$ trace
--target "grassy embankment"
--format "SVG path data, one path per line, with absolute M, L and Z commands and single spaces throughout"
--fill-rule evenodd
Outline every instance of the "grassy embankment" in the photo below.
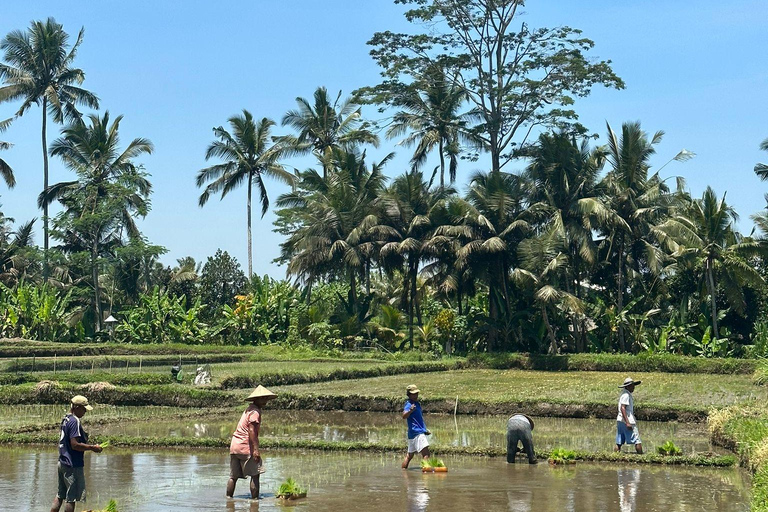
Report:
M 713 442 L 733 450 L 739 458 L 740 464 L 745 467 L 753 474 L 752 485 L 752 512 L 768 512 L 768 411 L 763 403 L 746 405 L 738 405 L 718 410 L 712 411 L 708 423 Z

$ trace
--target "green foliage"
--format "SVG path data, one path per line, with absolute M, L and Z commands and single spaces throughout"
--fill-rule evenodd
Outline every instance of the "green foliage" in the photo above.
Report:
M 577 453 L 575 451 L 566 449 L 561 447 L 553 449 L 550 453 L 548 460 L 551 464 L 559 465 L 560 464 L 572 464 L 576 462 Z
M 225 304 L 222 310 L 222 319 L 219 324 L 221 329 L 220 334 L 226 343 L 243 345 L 286 342 L 291 321 L 289 312 L 293 306 L 297 305 L 299 297 L 298 291 L 287 282 L 274 280 L 267 276 L 262 277 L 254 276 L 251 281 L 250 286 L 251 292 L 246 295 L 235 295 L 235 306 Z
M 201 305 L 199 299 L 190 307 L 186 309 L 184 297 L 172 297 L 156 287 L 151 294 L 142 295 L 137 306 L 125 312 L 122 321 L 115 327 L 114 334 L 115 341 L 128 343 L 173 343 L 198 344 L 210 342 L 213 332 L 201 318 L 201 314 L 205 307 Z
M 673 443 L 675 442 L 669 440 L 657 447 L 657 453 L 661 455 L 668 456 L 682 455 L 682 450 Z
M 246 288 L 247 280 L 245 275 L 240 268 L 239 263 L 226 252 L 219 249 L 214 256 L 208 258 L 201 272 L 200 281 L 200 295 L 201 303 L 207 306 L 207 316 L 212 317 L 225 305 L 234 306 L 236 295 L 242 295 Z
M 279 498 L 297 498 L 307 493 L 307 490 L 301 487 L 294 479 L 289 477 L 286 481 L 281 484 L 278 489 L 276 495 Z
M 20 337 L 51 341 L 70 341 L 82 336 L 82 310 L 73 303 L 72 292 L 61 292 L 47 286 L 38 286 L 27 283 L 21 283 L 14 290 L 0 284 L 0 337 Z

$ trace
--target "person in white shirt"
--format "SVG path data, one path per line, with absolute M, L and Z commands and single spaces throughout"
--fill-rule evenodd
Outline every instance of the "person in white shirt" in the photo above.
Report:
M 634 402 L 632 393 L 637 385 L 641 384 L 641 381 L 636 381 L 628 377 L 619 388 L 622 389 L 618 403 L 617 427 L 616 446 L 614 451 L 621 451 L 622 444 L 629 444 L 634 445 L 637 453 L 643 454 L 642 444 L 634 413 Z

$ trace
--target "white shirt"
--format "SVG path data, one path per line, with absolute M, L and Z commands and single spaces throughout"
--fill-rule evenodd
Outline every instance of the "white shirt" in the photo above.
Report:
M 632 393 L 626 389 L 623 389 L 619 398 L 618 405 L 618 412 L 617 421 L 623 422 L 624 420 L 621 410 L 622 405 L 626 406 L 626 411 L 627 419 L 630 425 L 635 425 L 636 421 L 634 415 L 634 403 Z

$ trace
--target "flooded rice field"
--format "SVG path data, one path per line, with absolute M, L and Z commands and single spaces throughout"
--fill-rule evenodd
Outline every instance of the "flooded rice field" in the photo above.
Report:
M 161 407 L 121 407 L 98 405 L 84 420 L 87 429 L 94 434 L 152 437 L 205 437 L 225 439 L 230 436 L 241 414 L 239 409 L 208 410 Z M 262 436 L 277 439 L 299 439 L 330 442 L 361 442 L 385 444 L 396 444 L 404 442 L 405 431 L 403 421 L 396 413 L 325 411 L 289 411 L 265 410 Z M 603 419 L 535 418 L 534 442 L 538 449 L 547 450 L 556 447 L 564 447 L 575 450 L 598 451 L 610 450 L 615 436 L 615 421 Z M 435 446 L 455 446 L 484 448 L 505 446 L 506 416 L 483 416 L 424 414 L 432 434 L 430 442 Z M 710 445 L 705 425 L 700 423 L 640 422 L 640 431 L 646 450 L 652 450 L 670 439 L 687 454 L 715 451 L 722 451 Z M 50 405 L 27 405 L 0 409 L 0 429 L 12 431 L 22 425 L 45 424 L 55 429 L 66 411 L 65 407 Z
M 88 508 L 103 507 L 109 499 L 116 499 L 122 512 L 240 511 L 284 510 L 274 494 L 281 482 L 290 476 L 309 489 L 308 497 L 295 503 L 295 510 L 332 511 L 355 509 L 377 510 L 438 511 L 442 512 L 499 510 L 521 512 L 638 512 L 707 510 L 713 512 L 743 512 L 749 509 L 749 483 L 739 470 L 579 463 L 569 467 L 552 467 L 548 465 L 508 464 L 502 459 L 448 457 L 444 459 L 450 471 L 446 474 L 423 474 L 417 469 L 401 470 L 397 455 L 361 453 L 328 453 L 309 451 L 275 451 L 265 454 L 267 471 L 262 477 L 260 502 L 247 499 L 247 483 L 241 479 L 233 501 L 223 497 L 228 473 L 228 456 L 225 450 L 193 450 L 128 452 L 107 449 L 103 454 L 86 455 L 86 477 L 88 484 Z M 56 492 L 56 453 L 53 448 L 0 448 L 0 493 L 15 510 L 47 510 Z
M 358 412 L 275 411 L 265 410 L 262 436 L 279 439 L 300 439 L 331 442 L 361 442 L 385 444 L 404 443 L 405 430 L 403 420 L 397 414 Z M 230 413 L 173 419 L 151 418 L 140 421 L 127 421 L 94 426 L 92 432 L 113 435 L 161 437 L 172 436 L 229 438 L 240 416 L 239 410 Z M 560 446 L 575 450 L 592 451 L 610 450 L 615 436 L 615 421 L 602 419 L 535 418 L 534 440 L 536 447 L 543 450 Z M 425 420 L 432 433 L 430 441 L 434 446 L 491 447 L 504 448 L 507 416 L 456 416 L 425 413 Z M 687 454 L 718 450 L 710 445 L 705 424 L 655 422 L 642 422 L 639 427 L 645 448 L 652 450 L 670 439 Z

